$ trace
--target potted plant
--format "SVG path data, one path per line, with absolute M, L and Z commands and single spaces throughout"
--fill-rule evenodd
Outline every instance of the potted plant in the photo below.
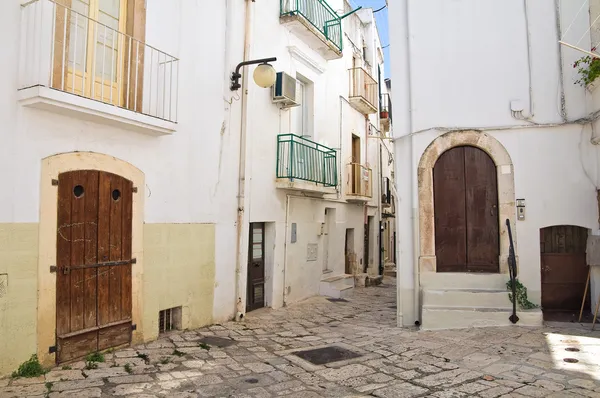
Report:
M 389 112 L 386 110 L 382 110 L 380 113 L 380 117 L 381 119 L 385 119 L 389 118 Z
M 573 68 L 578 69 L 579 79 L 575 81 L 575 84 L 579 84 L 587 88 L 590 92 L 594 90 L 596 86 L 600 84 L 597 79 L 600 75 L 600 58 L 594 57 L 588 55 L 581 58 L 574 63 Z M 596 47 L 591 49 L 592 52 L 596 50 Z

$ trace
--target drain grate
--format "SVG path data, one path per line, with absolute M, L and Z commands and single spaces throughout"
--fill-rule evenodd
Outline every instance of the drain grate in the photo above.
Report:
M 361 357 L 362 355 L 352 351 L 336 346 L 332 346 L 323 348 L 308 350 L 298 351 L 293 354 L 315 365 L 322 365 L 334 362 L 342 361 Z
M 327 298 L 328 301 L 336 303 L 337 302 L 342 302 L 346 303 L 349 301 L 342 298 Z
M 232 345 L 236 343 L 232 340 L 227 338 L 218 337 L 214 336 L 206 336 L 200 340 L 199 339 L 199 343 L 203 343 L 210 346 L 221 348 L 227 347 Z

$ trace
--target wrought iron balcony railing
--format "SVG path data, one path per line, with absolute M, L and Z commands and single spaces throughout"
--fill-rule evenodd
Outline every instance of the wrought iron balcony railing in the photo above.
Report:
M 177 122 L 177 108 L 179 59 L 145 43 L 125 33 L 125 12 L 115 5 L 114 16 L 97 11 L 103 22 L 90 18 L 89 7 L 81 2 L 73 2 L 72 8 L 53 0 L 34 0 L 22 5 L 22 24 L 19 89 L 43 86 L 173 122 Z
M 325 187 L 333 187 L 337 186 L 337 155 L 335 150 L 293 134 L 282 134 L 277 136 L 277 141 L 278 145 L 276 171 L 277 178 L 284 178 L 292 180 L 301 180 L 323 185 Z
M 343 47 L 342 32 L 342 24 L 339 16 L 325 0 L 280 0 L 280 16 L 286 16 L 301 15 L 320 32 L 324 35 L 326 39 L 332 43 L 341 51 Z
M 376 113 L 378 108 L 378 85 L 376 80 L 363 68 L 353 68 L 349 70 L 350 87 L 349 98 L 351 103 L 358 110 L 365 114 L 369 114 Z

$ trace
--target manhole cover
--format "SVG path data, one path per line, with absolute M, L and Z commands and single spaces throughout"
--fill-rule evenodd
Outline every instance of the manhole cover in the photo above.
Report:
M 352 359 L 360 357 L 361 355 L 349 350 L 336 346 L 331 346 L 317 349 L 307 350 L 296 352 L 293 354 L 315 365 L 322 365 L 334 362 Z
M 572 347 L 569 347 L 565 349 L 566 351 L 573 352 L 579 352 L 580 350 L 580 349 Z
M 578 363 L 579 361 L 577 359 L 571 358 L 564 358 L 563 361 L 569 363 Z
M 337 302 L 343 302 L 345 303 L 349 301 L 342 298 L 327 298 L 328 301 L 336 303 Z
M 199 343 L 203 343 L 210 346 L 222 348 L 230 346 L 236 343 L 232 340 L 227 338 L 218 337 L 214 336 L 206 336 L 200 340 L 199 339 Z

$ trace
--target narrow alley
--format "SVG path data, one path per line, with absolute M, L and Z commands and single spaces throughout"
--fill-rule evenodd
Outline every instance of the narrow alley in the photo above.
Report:
M 600 331 L 590 332 L 589 325 L 561 324 L 543 329 L 515 327 L 432 331 L 415 331 L 396 327 L 396 279 L 386 278 L 381 286 L 356 289 L 348 299 L 317 297 L 278 310 L 264 309 L 249 313 L 244 322 L 232 322 L 191 331 L 171 332 L 150 343 L 104 354 L 104 358 L 78 362 L 53 370 L 37 379 L 0 379 L 0 397 L 102 397 L 117 396 L 190 398 L 195 397 L 357 397 L 362 396 L 391 397 L 521 397 L 600 397 L 600 367 L 597 359 L 600 352 Z

